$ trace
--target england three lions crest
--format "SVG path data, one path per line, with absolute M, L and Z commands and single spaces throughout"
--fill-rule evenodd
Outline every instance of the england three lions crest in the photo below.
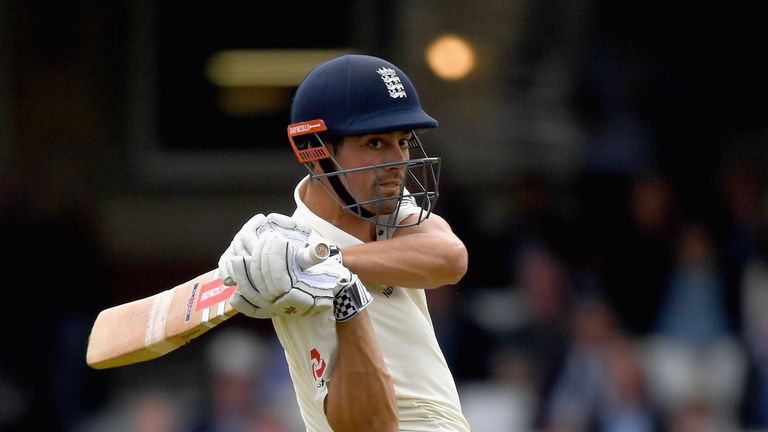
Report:
M 389 92 L 390 98 L 402 98 L 407 97 L 404 87 L 396 73 L 392 68 L 387 68 L 383 67 L 377 70 L 377 72 L 380 76 L 382 80 L 386 85 Z

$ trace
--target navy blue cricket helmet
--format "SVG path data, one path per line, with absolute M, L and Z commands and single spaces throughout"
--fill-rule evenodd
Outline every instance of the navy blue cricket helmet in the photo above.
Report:
M 291 124 L 322 118 L 329 133 L 337 136 L 362 135 L 370 133 L 420 129 L 437 127 L 438 122 L 423 110 L 416 89 L 406 74 L 392 63 L 377 57 L 365 55 L 345 55 L 323 63 L 309 72 L 300 85 L 294 97 L 291 109 Z
M 319 65 L 310 71 L 298 87 L 291 106 L 291 123 L 288 127 L 288 134 L 299 161 L 304 163 L 313 179 L 328 180 L 321 183 L 341 207 L 357 216 L 381 226 L 392 227 L 408 226 L 420 223 L 431 214 L 438 197 L 440 158 L 428 157 L 415 130 L 437 128 L 438 122 L 424 111 L 415 88 L 406 74 L 392 63 L 374 56 L 350 54 L 337 57 Z M 408 145 L 409 151 L 420 153 L 415 157 L 412 152 L 409 160 L 346 170 L 339 165 L 323 138 L 366 135 L 393 131 L 413 131 Z M 399 195 L 383 196 L 379 190 L 372 196 L 354 196 L 345 185 L 350 172 L 368 168 L 376 173 L 396 165 L 405 165 L 404 176 Z M 398 215 L 403 205 L 419 207 L 418 217 L 405 224 Z M 313 169 L 311 161 L 317 161 L 322 171 Z M 314 137 L 314 145 L 309 142 L 308 136 Z

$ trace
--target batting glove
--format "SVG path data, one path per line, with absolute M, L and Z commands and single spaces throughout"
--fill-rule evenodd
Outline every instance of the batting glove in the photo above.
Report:
M 265 301 L 271 304 L 271 309 L 275 315 L 292 316 L 301 316 L 314 315 L 333 308 L 336 320 L 345 321 L 351 318 L 370 304 L 372 298 L 358 278 L 336 259 L 329 259 L 305 269 L 301 265 L 299 258 L 301 250 L 297 245 L 276 232 L 269 232 L 255 245 L 252 256 L 232 258 L 228 264 L 230 273 L 239 277 L 237 292 L 248 302 Z
M 302 247 L 306 244 L 311 231 L 309 227 L 294 220 L 287 216 L 276 213 L 266 215 L 259 213 L 251 218 L 234 237 L 230 245 L 220 258 L 218 265 L 222 277 L 227 285 L 247 283 L 249 278 L 247 270 L 242 266 L 229 266 L 229 261 L 237 257 L 245 257 L 252 256 L 257 243 L 267 232 L 277 232 L 298 246 Z M 245 297 L 238 289 L 229 300 L 231 305 L 240 312 L 250 317 L 257 318 L 272 318 L 275 314 L 272 303 L 266 299 L 257 291 L 249 291 Z

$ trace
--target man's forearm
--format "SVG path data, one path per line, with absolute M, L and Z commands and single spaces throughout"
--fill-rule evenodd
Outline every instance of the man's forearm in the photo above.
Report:
M 458 282 L 467 270 L 467 252 L 464 244 L 453 235 L 441 233 L 416 233 L 381 241 L 345 247 L 343 253 L 344 265 L 359 276 L 361 280 L 396 286 L 419 288 L 434 288 Z
M 393 383 L 385 363 L 367 311 L 362 311 L 351 321 L 337 323 L 338 350 L 337 361 L 331 376 L 328 394 L 326 398 L 326 415 L 329 423 L 335 432 L 356 431 L 390 432 L 398 430 L 398 415 Z

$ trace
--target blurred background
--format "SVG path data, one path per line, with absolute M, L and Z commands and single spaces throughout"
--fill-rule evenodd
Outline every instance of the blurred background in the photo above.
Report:
M 291 212 L 293 185 L 305 172 L 294 160 L 285 137 L 291 94 L 313 65 L 341 53 L 366 53 L 386 58 L 401 67 L 415 83 L 425 109 L 441 123 L 422 137 L 429 154 L 443 157 L 439 213 L 447 218 L 470 249 L 470 270 L 459 284 L 428 292 L 433 319 L 474 431 L 713 431 L 768 430 L 768 175 L 768 137 L 764 14 L 739 3 L 559 0 L 270 2 L 46 1 L 0 1 L 0 238 L 4 247 L 6 325 L 0 362 L 0 431 L 296 431 L 302 428 L 280 350 L 268 322 L 236 318 L 192 344 L 155 361 L 100 372 L 87 368 L 84 357 L 89 329 L 100 309 L 159 292 L 213 268 L 239 226 L 256 213 Z M 219 359 L 220 345 L 235 354 Z

